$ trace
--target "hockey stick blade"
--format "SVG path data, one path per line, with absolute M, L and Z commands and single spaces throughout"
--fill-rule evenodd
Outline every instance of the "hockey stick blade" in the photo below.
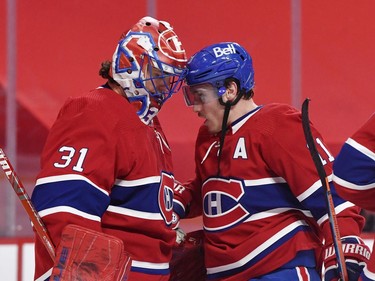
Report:
M 26 191 L 21 181 L 15 172 L 13 167 L 2 149 L 0 147 L 0 164 L 6 176 L 22 205 L 29 217 L 32 223 L 37 234 L 43 243 L 52 259 L 53 261 L 55 257 L 55 250 L 52 242 L 43 223 L 41 218 L 32 203 L 29 196 Z
M 313 138 L 310 126 L 310 122 L 308 114 L 308 106 L 310 99 L 306 98 L 302 105 L 302 121 L 303 129 L 306 141 L 313 161 L 319 176 L 322 186 L 325 190 L 329 221 L 331 231 L 338 264 L 338 268 L 341 280 L 344 281 L 349 281 L 348 277 L 346 267 L 339 230 L 336 215 L 333 201 L 331 191 L 328 181 L 327 176 L 322 163 Z

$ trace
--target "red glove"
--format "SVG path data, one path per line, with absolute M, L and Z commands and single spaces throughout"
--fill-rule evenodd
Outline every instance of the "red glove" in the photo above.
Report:
M 349 281 L 357 281 L 365 265 L 368 261 L 371 253 L 369 248 L 363 241 L 363 240 L 355 236 L 349 236 L 342 239 L 342 245 Z M 325 281 L 336 281 L 340 280 L 339 275 L 337 261 L 334 247 L 331 243 L 331 245 L 325 247 L 324 252 L 324 262 L 325 270 L 324 275 Z

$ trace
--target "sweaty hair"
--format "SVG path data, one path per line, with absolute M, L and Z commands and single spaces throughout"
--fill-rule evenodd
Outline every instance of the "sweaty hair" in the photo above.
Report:
M 99 75 L 105 79 L 107 79 L 111 82 L 115 82 L 116 83 L 113 78 L 109 75 L 111 65 L 111 61 L 108 61 L 108 60 L 101 63 L 101 67 L 99 71 Z
M 240 81 L 237 79 L 232 77 L 230 78 L 225 79 L 224 84 L 225 87 L 228 87 L 231 82 L 235 82 L 237 86 L 238 90 L 239 89 L 242 89 L 240 91 L 242 94 L 243 99 L 248 100 L 254 96 L 254 92 L 253 89 L 250 89 L 250 90 L 246 92 L 245 89 L 241 88 L 240 85 Z

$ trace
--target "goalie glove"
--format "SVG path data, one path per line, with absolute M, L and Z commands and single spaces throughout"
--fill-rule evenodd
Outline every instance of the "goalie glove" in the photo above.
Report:
M 349 281 L 357 281 L 365 265 L 368 261 L 371 253 L 369 247 L 364 243 L 362 239 L 354 236 L 342 238 L 342 243 L 343 253 L 345 257 L 345 262 L 347 270 Z M 325 247 L 324 252 L 324 268 L 325 266 L 324 279 L 326 281 L 336 281 L 340 280 L 339 275 L 336 256 L 335 251 L 333 244 Z
M 66 281 L 79 280 L 92 281 L 96 280 L 107 281 L 122 281 L 126 280 L 131 266 L 131 260 L 129 254 L 124 251 L 124 246 L 122 240 L 112 236 L 76 225 L 69 224 L 64 228 L 60 243 L 57 249 L 55 261 L 50 280 L 57 281 Z

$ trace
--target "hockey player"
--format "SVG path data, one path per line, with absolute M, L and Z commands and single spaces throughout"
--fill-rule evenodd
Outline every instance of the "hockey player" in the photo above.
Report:
M 160 281 L 169 279 L 169 263 L 176 240 L 176 233 L 172 228 L 173 175 L 170 148 L 156 116 L 164 103 L 179 90 L 186 73 L 186 54 L 178 37 L 169 23 L 145 16 L 129 30 L 122 35 L 110 63 L 103 63 L 99 74 L 108 80 L 105 84 L 83 96 L 68 99 L 60 111 L 56 120 L 51 129 L 42 154 L 41 167 L 32 196 L 32 201 L 41 216 L 56 247 L 60 244 L 62 231 L 69 225 L 76 225 L 122 239 L 125 249 L 130 255 L 132 262 L 128 281 L 156 280 Z M 41 241 L 36 236 L 36 261 L 35 280 L 48 280 L 52 271 L 57 274 L 61 263 L 65 259 L 63 247 L 61 256 L 53 262 L 45 250 Z M 101 255 L 93 250 L 86 253 L 93 262 L 79 271 L 87 271 L 90 266 L 95 268 L 95 259 Z M 113 280 L 104 276 L 94 280 Z M 80 261 L 73 261 L 74 265 L 80 265 Z M 55 274 L 51 279 L 60 280 Z M 109 256 L 108 264 L 114 263 Z
M 375 115 L 374 113 L 365 124 L 345 142 L 334 162 L 333 167 L 333 178 L 338 194 L 344 198 L 363 208 L 371 211 L 375 211 L 375 124 Z M 371 257 L 363 271 L 359 280 L 366 281 L 375 280 L 375 242 L 374 244 Z M 353 264 L 352 267 L 358 267 L 358 264 Z M 356 261 L 353 259 L 352 263 Z
M 244 281 L 253 280 L 321 280 L 320 268 L 322 261 L 328 270 L 336 263 L 336 257 L 331 250 L 333 241 L 328 220 L 324 192 L 304 138 L 300 111 L 288 105 L 278 104 L 257 105 L 253 99 L 254 75 L 252 59 L 243 47 L 233 42 L 225 42 L 206 47 L 191 57 L 187 64 L 188 72 L 183 90 L 186 101 L 198 116 L 205 120 L 198 133 L 195 150 L 196 175 L 193 180 L 175 188 L 174 210 L 181 219 L 196 214 L 196 197 L 201 204 L 205 237 L 204 249 L 208 280 Z M 359 208 L 337 196 L 332 186 L 334 201 L 343 242 L 349 248 L 362 250 L 350 255 L 350 259 L 365 263 L 369 254 L 368 247 L 358 238 L 365 220 L 359 214 Z M 313 126 L 312 131 L 317 143 L 319 152 L 332 185 L 332 165 L 333 158 L 318 131 Z M 324 280 L 337 280 L 336 272 L 328 271 Z M 358 279 L 358 271 L 349 273 L 352 281 Z

